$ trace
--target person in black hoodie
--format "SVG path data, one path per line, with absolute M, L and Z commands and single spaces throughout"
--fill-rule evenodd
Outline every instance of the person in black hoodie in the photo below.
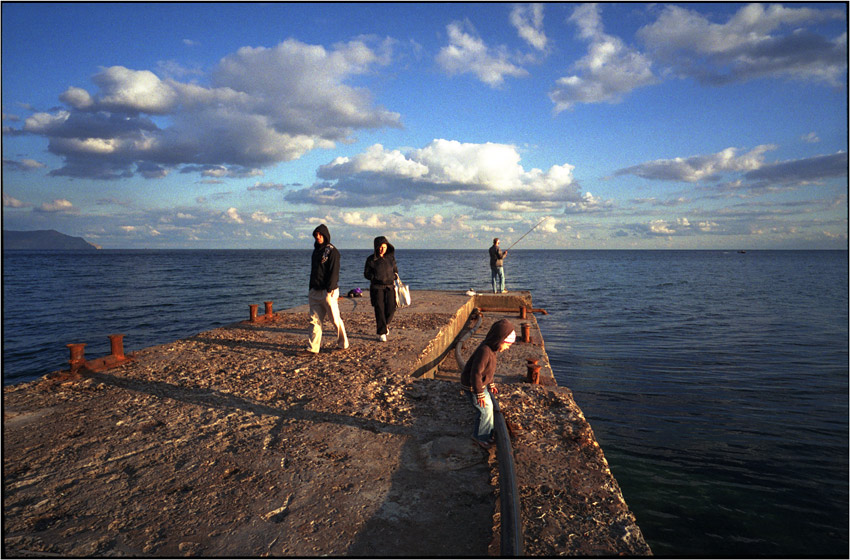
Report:
M 394 248 L 383 235 L 374 239 L 374 253 L 368 257 L 365 263 L 364 274 L 365 278 L 370 280 L 370 298 L 375 314 L 378 340 L 386 342 L 388 335 L 388 326 L 396 310 L 394 282 L 398 274 L 398 270 L 394 256 Z
M 484 340 L 477 348 L 464 366 L 461 376 L 461 385 L 478 413 L 473 432 L 473 438 L 479 446 L 485 449 L 489 449 L 494 441 L 494 417 L 491 393 L 496 394 L 497 390 L 493 381 L 497 363 L 497 353 L 507 350 L 516 338 L 515 328 L 507 319 L 501 319 L 492 325 Z
M 321 348 L 322 330 L 323 320 L 329 313 L 337 332 L 337 349 L 347 349 L 349 345 L 344 324 L 339 311 L 338 304 L 339 290 L 338 286 L 340 263 L 340 253 L 331 243 L 331 239 L 328 227 L 321 223 L 312 233 L 315 240 L 311 261 L 311 268 L 308 298 L 311 328 L 308 353 L 318 354 Z

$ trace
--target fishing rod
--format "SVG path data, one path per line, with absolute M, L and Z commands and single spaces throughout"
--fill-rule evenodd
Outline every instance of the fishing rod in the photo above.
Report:
M 547 219 L 548 219 L 548 215 L 539 222 L 527 232 L 522 236 L 507 249 L 506 248 L 506 252 L 509 250 L 530 233 L 535 229 Z

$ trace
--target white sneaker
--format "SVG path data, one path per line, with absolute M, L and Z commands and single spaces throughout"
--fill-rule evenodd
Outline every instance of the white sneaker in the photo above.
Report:
M 387 342 L 387 335 L 385 334 L 381 334 L 383 335 L 379 335 L 378 340 L 383 342 Z

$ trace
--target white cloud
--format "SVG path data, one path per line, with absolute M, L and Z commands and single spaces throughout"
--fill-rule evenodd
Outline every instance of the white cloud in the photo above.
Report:
M 369 147 L 365 153 L 356 155 L 352 158 L 344 157 L 336 158 L 330 163 L 319 168 L 317 175 L 324 179 L 335 179 L 357 173 L 378 173 L 407 178 L 419 178 L 428 173 L 428 167 L 423 164 L 409 159 L 398 150 L 386 151 L 380 143 Z
M 655 22 L 640 29 L 638 35 L 656 59 L 669 65 L 681 76 L 692 77 L 704 83 L 718 85 L 747 80 L 762 76 L 775 76 L 806 80 L 816 80 L 840 86 L 847 68 L 847 54 L 846 33 L 830 40 L 806 30 L 806 25 L 826 20 L 847 18 L 845 8 L 821 9 L 805 7 L 788 7 L 778 4 L 751 3 L 743 6 L 726 23 L 713 23 L 704 15 L 677 5 L 664 5 L 660 15 Z
M 264 212 L 260 211 L 256 211 L 251 215 L 251 219 L 256 222 L 263 223 L 267 224 L 272 222 L 271 218 L 268 217 Z
M 514 146 L 494 143 L 477 144 L 438 139 L 420 149 L 413 149 L 405 153 L 375 144 L 365 152 L 349 158 L 338 158 L 320 168 L 317 174 L 324 181 L 307 188 L 288 193 L 285 198 L 288 202 L 321 204 L 347 207 L 409 205 L 420 202 L 440 202 L 471 206 L 478 208 L 521 211 L 560 207 L 568 200 L 578 200 L 579 196 L 572 175 L 573 165 L 555 165 L 545 172 L 539 169 L 524 170 L 520 163 L 520 154 Z
M 94 101 L 88 91 L 81 88 L 71 86 L 59 96 L 60 100 L 69 105 L 75 109 L 84 110 L 94 106 Z
M 436 59 L 439 65 L 450 75 L 466 73 L 472 73 L 481 81 L 493 87 L 502 85 L 506 76 L 520 77 L 526 76 L 529 72 L 509 61 L 510 57 L 504 48 L 489 48 L 481 38 L 477 36 L 470 22 L 452 22 L 447 27 L 450 44 L 442 48 L 438 54 Z
M 543 4 L 518 4 L 513 7 L 510 16 L 510 22 L 517 29 L 519 36 L 536 49 L 542 51 L 546 49 L 548 41 L 543 26 Z
M 145 70 L 133 70 L 120 66 L 115 66 L 104 69 L 99 73 L 92 77 L 92 81 L 99 87 L 101 93 L 96 98 L 96 105 L 100 108 L 122 112 L 140 112 L 150 114 L 166 114 L 173 108 L 178 99 L 178 93 L 171 84 L 161 81 L 153 72 Z M 71 88 L 86 93 L 78 88 Z
M 745 172 L 758 169 L 764 165 L 763 159 L 765 152 L 776 149 L 775 145 L 761 145 L 740 156 L 737 155 L 738 150 L 731 147 L 714 154 L 662 160 L 657 160 L 622 169 L 615 172 L 615 176 L 634 175 L 648 179 L 655 180 L 695 182 L 705 180 L 717 180 L 720 174 L 726 172 Z
M 591 213 L 600 212 L 611 208 L 615 205 L 612 200 L 604 200 L 593 195 L 587 191 L 580 200 L 567 202 L 565 206 L 565 213 L 569 214 L 584 213 Z
M 3 160 L 3 165 L 4 169 L 8 169 L 22 171 L 31 171 L 45 167 L 46 165 L 33 159 L 25 158 L 20 160 Z
M 625 95 L 635 89 L 656 83 L 658 80 L 652 72 L 650 59 L 639 52 L 626 46 L 619 38 L 604 33 L 599 8 L 596 4 L 583 4 L 576 7 L 570 19 L 579 28 L 579 37 L 590 42 L 588 54 L 574 64 L 574 69 L 580 73 L 558 79 L 555 87 L 549 94 L 550 98 L 555 104 L 555 111 L 560 112 L 570 108 L 578 103 L 620 102 Z
M 342 221 L 347 225 L 360 227 L 381 228 L 386 226 L 386 222 L 380 219 L 377 214 L 373 214 L 367 217 L 361 215 L 361 212 L 343 212 L 341 215 Z
M 66 199 L 56 199 L 49 203 L 44 203 L 39 206 L 38 210 L 44 212 L 52 213 L 63 212 L 70 212 L 73 208 L 73 204 Z
M 800 137 L 803 142 L 810 143 L 816 143 L 820 142 L 820 138 L 818 136 L 815 132 L 811 132 Z
M 50 151 L 65 158 L 65 165 L 50 174 L 89 178 L 118 179 L 146 170 L 148 178 L 163 176 L 153 165 L 163 170 L 183 165 L 195 170 L 213 168 L 253 170 L 297 158 L 312 150 L 332 148 L 338 141 L 349 141 L 356 130 L 400 126 L 400 115 L 373 105 L 369 91 L 345 83 L 390 60 L 389 40 L 370 49 L 365 40 L 339 44 L 330 50 L 290 39 L 272 48 L 242 48 L 222 59 L 206 81 L 188 82 L 161 78 L 149 70 L 135 70 L 120 66 L 105 67 L 91 78 L 99 90 L 93 94 L 74 85 L 59 96 L 69 109 L 37 113 L 27 118 L 21 130 L 9 129 L 8 134 L 29 133 L 48 137 Z
M 239 214 L 237 209 L 234 207 L 230 207 L 224 214 L 223 216 L 226 220 L 234 223 L 243 224 L 244 221 Z
M 558 220 L 551 216 L 544 219 L 542 223 L 538 226 L 538 230 L 543 233 L 557 233 L 558 231 L 557 227 L 558 223 Z
M 4 192 L 2 195 L 3 207 L 18 208 L 27 207 L 28 205 Z

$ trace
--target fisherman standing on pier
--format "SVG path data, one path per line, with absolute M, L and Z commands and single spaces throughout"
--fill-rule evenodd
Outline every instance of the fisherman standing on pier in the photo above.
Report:
M 493 289 L 493 293 L 502 293 L 506 292 L 505 287 L 505 277 L 503 265 L 503 260 L 507 254 L 508 250 L 502 251 L 499 249 L 500 238 L 493 238 L 493 245 L 489 248 L 491 275 Z
M 322 329 L 325 316 L 330 315 L 337 332 L 337 349 L 347 349 L 349 345 L 344 324 L 340 314 L 338 304 L 339 290 L 338 286 L 340 263 L 340 253 L 331 243 L 330 233 L 326 225 L 321 224 L 312 232 L 315 241 L 312 256 L 308 298 L 311 328 L 308 352 L 313 355 L 318 354 L 321 349 Z
M 497 362 L 497 353 L 507 350 L 516 339 L 516 334 L 513 325 L 506 319 L 501 319 L 492 325 L 485 338 L 466 363 L 461 374 L 461 384 L 472 404 L 478 413 L 473 432 L 473 438 L 479 446 L 488 450 L 494 442 L 494 410 L 491 394 L 497 394 L 494 379 Z
M 370 301 L 374 308 L 378 340 L 386 343 L 388 336 L 388 326 L 396 310 L 396 303 L 394 283 L 399 271 L 394 256 L 394 248 L 383 235 L 374 239 L 374 253 L 365 260 L 364 277 L 370 281 Z

